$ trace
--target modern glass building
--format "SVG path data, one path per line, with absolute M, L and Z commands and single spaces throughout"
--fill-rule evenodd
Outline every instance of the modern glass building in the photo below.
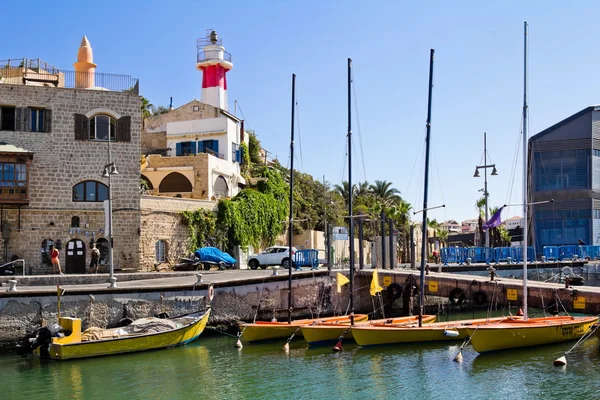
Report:
M 539 255 L 544 246 L 576 245 L 581 242 L 590 245 L 600 245 L 600 106 L 590 106 L 550 127 L 529 139 L 529 202 L 536 202 L 553 199 L 553 203 L 540 204 L 532 206 L 529 223 L 534 225 L 529 238 Z

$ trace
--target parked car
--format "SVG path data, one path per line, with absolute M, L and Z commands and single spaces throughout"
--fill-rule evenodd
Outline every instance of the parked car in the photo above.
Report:
M 279 265 L 287 269 L 290 263 L 289 248 L 288 246 L 273 246 L 266 249 L 261 253 L 248 256 L 248 264 L 249 268 L 255 270 L 259 267 L 265 270 L 268 266 Z M 295 247 L 292 247 L 292 257 L 297 250 Z
M 227 253 L 220 250 L 214 247 L 205 247 L 196 250 L 191 258 L 181 258 L 179 263 L 175 265 L 174 270 L 200 270 L 198 269 L 210 270 L 212 266 L 216 266 L 221 270 L 234 268 L 236 260 Z

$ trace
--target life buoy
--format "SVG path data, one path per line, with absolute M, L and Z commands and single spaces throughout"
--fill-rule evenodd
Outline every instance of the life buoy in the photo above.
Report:
M 454 288 L 449 294 L 448 299 L 450 304 L 454 305 L 458 305 L 462 304 L 465 298 L 465 291 L 459 288 Z
M 212 284 L 210 284 L 208 288 L 208 295 L 207 295 L 209 303 L 210 301 L 211 303 L 213 299 L 215 294 L 214 289 L 214 285 Z
M 386 290 L 387 298 L 392 300 L 392 301 L 396 300 L 402 296 L 403 290 L 402 286 L 396 283 L 391 283 Z
M 483 291 L 479 290 L 481 291 L 476 292 L 473 297 L 473 301 L 475 305 L 480 306 L 484 305 L 487 301 L 487 294 Z

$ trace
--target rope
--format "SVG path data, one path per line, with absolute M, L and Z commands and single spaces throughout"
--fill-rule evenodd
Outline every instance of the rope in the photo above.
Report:
M 354 102 L 355 114 L 357 124 L 357 128 L 359 139 L 359 146 L 361 154 L 361 158 L 363 170 L 363 175 L 364 181 L 368 181 L 367 180 L 366 170 L 364 158 L 364 154 L 362 142 L 362 138 L 358 108 L 357 92 L 355 84 L 354 73 L 354 69 L 352 69 L 351 84 L 352 82 L 353 98 Z
M 584 341 L 588 338 L 592 336 L 598 329 L 600 326 L 599 324 L 592 324 L 580 339 L 575 343 L 571 349 L 564 353 L 564 356 L 568 355 L 568 354 L 576 348 Z
M 238 338 L 240 337 L 239 333 L 238 335 L 233 335 L 223 331 L 211 326 L 207 326 L 204 328 L 215 331 L 223 335 L 224 335 L 231 337 Z

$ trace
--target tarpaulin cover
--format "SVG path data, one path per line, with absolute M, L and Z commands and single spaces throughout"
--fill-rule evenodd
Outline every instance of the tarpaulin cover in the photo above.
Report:
M 194 252 L 195 256 L 199 258 L 201 262 L 209 262 L 218 263 L 223 262 L 226 264 L 235 264 L 236 260 L 228 254 L 214 247 L 205 247 L 198 249 Z

